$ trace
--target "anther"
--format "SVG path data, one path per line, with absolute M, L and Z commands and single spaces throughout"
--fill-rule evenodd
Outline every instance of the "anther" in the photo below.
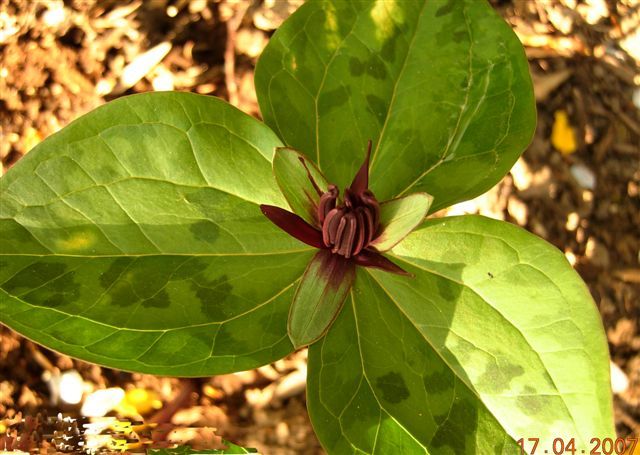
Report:
M 322 226 L 326 217 L 331 210 L 335 208 L 339 192 L 336 186 L 331 183 L 328 187 L 328 191 L 321 195 L 318 205 L 317 211 L 317 215 L 320 226 Z

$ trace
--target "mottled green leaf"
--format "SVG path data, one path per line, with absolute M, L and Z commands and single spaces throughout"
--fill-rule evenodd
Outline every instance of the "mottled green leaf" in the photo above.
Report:
M 562 253 L 540 239 L 510 224 L 480 217 L 470 216 L 430 220 L 411 234 L 393 250 L 396 261 L 415 276 L 414 280 L 368 269 L 359 269 L 351 297 L 326 336 L 310 348 L 308 406 L 316 432 L 328 452 L 485 454 L 520 453 L 514 442 L 520 438 L 540 438 L 540 448 L 552 448 L 553 438 L 575 439 L 577 450 L 590 451 L 590 438 L 615 437 L 608 371 L 608 355 L 606 339 L 596 306 L 583 282 L 567 262 Z
M 487 2 L 479 0 L 364 0 L 360 1 L 310 0 L 288 19 L 273 36 L 260 59 L 256 71 L 256 88 L 263 117 L 285 143 L 305 153 L 317 163 L 329 181 L 344 189 L 357 169 L 368 140 L 373 139 L 374 147 L 371 162 L 371 187 L 380 201 L 421 190 L 434 196 L 433 211 L 482 193 L 495 184 L 510 168 L 529 142 L 535 126 L 535 107 L 527 61 L 520 43 L 508 25 L 495 13 Z
M 309 264 L 300 282 L 290 309 L 288 328 L 290 338 L 295 348 L 299 348 L 313 343 L 325 334 L 338 314 L 350 289 L 355 277 L 355 267 L 354 263 L 337 254 L 333 254 L 328 250 L 320 250 Z
M 383 227 L 381 232 L 378 236 L 371 244 L 377 250 L 383 252 L 392 248 L 408 235 L 411 231 L 423 221 L 434 198 L 426 193 L 416 193 L 411 195 L 383 202 L 380 206 L 380 225 Z
M 279 191 L 272 170 L 273 149 L 281 144 L 275 135 L 261 123 L 218 99 L 183 93 L 150 93 L 116 100 L 84 116 L 37 146 L 0 180 L 0 321 L 31 339 L 69 355 L 116 368 L 159 374 L 194 376 L 249 369 L 282 357 L 292 350 L 285 325 L 296 285 L 313 253 L 311 249 L 282 232 L 260 213 L 259 202 L 288 207 Z
M 275 176 L 282 193 L 291 207 L 292 211 L 314 226 L 318 225 L 316 209 L 319 200 L 319 196 L 313 181 L 323 193 L 327 191 L 328 183 L 314 163 L 295 150 L 288 148 L 277 148 L 273 162 L 273 168 Z M 309 179 L 309 174 L 313 180 Z

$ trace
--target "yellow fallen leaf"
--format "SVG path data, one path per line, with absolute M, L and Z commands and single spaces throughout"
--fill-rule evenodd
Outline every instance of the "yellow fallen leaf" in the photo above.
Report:
M 574 153 L 577 148 L 576 137 L 574 129 L 570 125 L 567 113 L 562 110 L 557 110 L 554 115 L 555 118 L 551 134 L 551 142 L 554 147 L 563 154 L 566 155 Z
M 221 390 L 216 388 L 209 384 L 206 384 L 203 388 L 203 393 L 208 397 L 215 399 L 220 399 L 224 397 L 224 392 Z
M 119 404 L 116 409 L 121 416 L 134 417 L 137 415 L 144 415 L 154 410 L 160 409 L 162 407 L 162 403 L 155 392 L 140 388 L 136 388 L 127 391 L 123 400 Z

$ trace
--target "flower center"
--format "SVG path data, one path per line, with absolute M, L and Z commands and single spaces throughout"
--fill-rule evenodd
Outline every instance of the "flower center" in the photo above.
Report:
M 379 226 L 379 204 L 372 192 L 367 189 L 359 195 L 347 188 L 344 193 L 344 201 L 336 207 L 338 196 L 338 188 L 334 185 L 329 185 L 328 191 L 322 194 L 318 206 L 318 219 L 322 229 L 324 245 L 331 249 L 332 253 L 341 255 L 347 258 L 357 255 L 362 249 L 366 248 L 375 237 Z

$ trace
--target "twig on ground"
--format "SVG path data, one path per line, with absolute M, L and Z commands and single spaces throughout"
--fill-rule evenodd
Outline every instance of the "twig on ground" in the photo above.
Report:
M 250 6 L 251 2 L 240 2 L 234 14 L 227 22 L 227 37 L 224 58 L 224 63 L 225 83 L 227 88 L 228 98 L 230 103 L 235 106 L 239 104 L 238 88 L 235 76 L 235 44 L 237 31 L 240 26 L 245 15 Z

